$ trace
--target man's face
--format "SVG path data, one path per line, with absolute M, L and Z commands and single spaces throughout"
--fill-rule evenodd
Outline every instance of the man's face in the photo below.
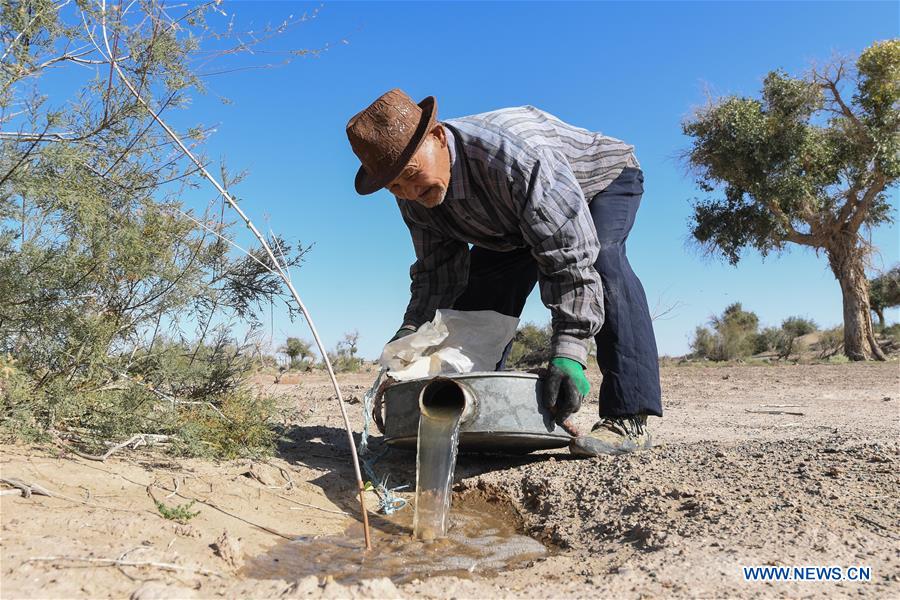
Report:
M 414 201 L 428 208 L 436 207 L 443 202 L 448 188 L 450 176 L 450 160 L 447 139 L 442 126 L 438 125 L 428 134 L 426 139 L 398 177 L 385 187 L 400 200 Z

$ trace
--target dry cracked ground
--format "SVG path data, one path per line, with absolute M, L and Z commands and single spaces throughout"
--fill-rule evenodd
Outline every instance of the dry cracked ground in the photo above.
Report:
M 523 457 L 461 456 L 454 481 L 457 497 L 489 502 L 497 514 L 550 548 L 549 555 L 504 568 L 431 576 L 425 571 L 391 580 L 377 575 L 397 575 L 388 562 L 352 581 L 342 578 L 359 558 L 353 476 L 339 414 L 325 376 L 313 373 L 297 384 L 276 386 L 292 410 L 276 457 L 263 462 L 239 461 L 220 463 L 178 459 L 147 449 L 122 452 L 104 462 L 89 461 L 53 448 L 4 445 L 1 477 L 38 485 L 52 495 L 3 494 L 0 552 L 0 597 L 9 598 L 409 597 L 455 598 L 900 597 L 900 437 L 900 370 L 895 362 L 872 364 L 752 366 L 665 366 L 662 371 L 666 417 L 651 424 L 658 444 L 651 450 L 634 455 L 573 461 L 564 450 Z M 870 582 L 750 582 L 743 579 L 742 565 L 808 565 L 865 566 L 871 569 Z M 304 556 L 274 579 L 259 579 L 258 558 L 301 536 L 343 536 L 321 540 L 341 540 L 343 551 L 326 560 Z M 414 484 L 414 456 L 392 449 L 374 465 L 381 474 L 390 472 L 392 485 Z M 383 517 L 371 516 L 379 550 L 401 562 L 408 547 L 384 540 L 403 538 Z M 196 516 L 183 525 L 161 517 L 153 498 L 171 507 L 191 503 Z M 345 397 L 360 399 L 375 375 L 371 372 L 342 377 Z M 588 428 L 595 418 L 596 404 L 587 404 L 578 416 L 578 425 Z M 350 404 L 356 430 L 363 424 L 360 404 Z

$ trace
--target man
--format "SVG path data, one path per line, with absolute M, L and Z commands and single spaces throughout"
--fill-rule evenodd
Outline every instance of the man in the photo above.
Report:
M 612 138 L 571 126 L 531 106 L 513 108 L 438 122 L 436 100 L 431 96 L 416 105 L 401 89 L 387 92 L 349 121 L 346 131 L 353 150 L 362 163 L 355 180 L 356 191 L 364 196 L 385 187 L 395 196 L 403 218 L 411 233 L 417 259 L 411 268 L 411 299 L 396 339 L 410 333 L 433 318 L 436 309 L 491 310 L 519 318 L 531 289 L 540 281 L 541 298 L 552 314 L 551 361 L 542 396 L 558 423 L 565 426 L 590 390 L 585 371 L 590 337 L 596 338 L 598 363 L 603 375 L 599 400 L 601 417 L 589 434 L 574 437 L 569 449 L 576 455 L 618 454 L 650 446 L 647 415 L 662 415 L 656 345 L 645 294 L 625 255 L 625 243 L 641 200 L 643 176 L 631 146 Z

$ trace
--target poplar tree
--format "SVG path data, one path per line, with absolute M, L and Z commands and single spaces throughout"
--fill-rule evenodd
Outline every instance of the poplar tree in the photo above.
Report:
M 760 97 L 728 96 L 712 100 L 683 123 L 683 132 L 692 139 L 684 158 L 696 176 L 699 188 L 710 196 L 695 201 L 689 230 L 701 247 L 737 266 L 745 249 L 753 248 L 765 256 L 794 244 L 822 251 L 839 284 L 843 301 L 844 352 L 851 360 L 885 359 L 876 341 L 871 317 L 866 264 L 873 250 L 868 237 L 872 229 L 893 219 L 889 195 L 900 175 L 900 39 L 877 42 L 864 50 L 856 60 L 836 59 L 797 78 L 781 70 L 771 71 L 764 80 Z

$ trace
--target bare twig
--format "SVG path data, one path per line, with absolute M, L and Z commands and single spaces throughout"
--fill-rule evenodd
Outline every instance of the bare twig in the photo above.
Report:
M 745 409 L 745 412 L 749 413 L 758 414 L 788 415 L 799 416 L 803 416 L 806 414 L 802 412 L 785 411 L 775 410 L 755 410 Z
M 279 495 L 278 497 L 288 501 L 294 504 L 298 505 L 298 508 L 291 508 L 291 510 L 300 510 L 299 507 L 303 507 L 310 508 L 329 513 L 336 514 L 344 516 L 349 516 L 346 512 L 338 510 L 331 509 L 301 502 Z
M 656 321 L 669 320 L 678 316 L 678 311 L 687 306 L 684 302 L 677 300 L 667 304 L 663 304 L 663 300 L 661 296 L 657 301 L 651 313 L 651 320 Z
M 174 488 L 172 492 L 166 496 L 166 499 L 169 499 L 178 494 L 180 486 L 179 479 L 173 477 L 173 484 Z
M 195 573 L 218 577 L 223 577 L 218 572 L 198 567 L 196 568 L 185 567 L 170 563 L 166 563 L 151 561 L 130 561 L 111 558 L 97 558 L 66 556 L 49 556 L 45 557 L 35 557 L 27 559 L 25 562 L 83 562 L 108 566 L 113 566 L 120 567 L 124 566 L 135 567 L 151 567 L 169 571 Z
M 103 462 L 117 452 L 129 446 L 136 448 L 142 445 L 151 445 L 165 443 L 170 440 L 170 436 L 159 434 L 136 434 L 127 440 L 113 446 L 105 453 L 101 455 L 97 455 L 85 453 L 78 450 L 65 443 L 59 436 L 51 432 L 54 436 L 56 442 L 67 451 L 71 452 L 84 459 Z
M 55 497 L 55 495 L 38 484 L 28 484 L 18 479 L 6 478 L 1 478 L 0 482 L 16 488 L 20 492 L 22 497 L 28 498 L 33 495 L 41 495 L 51 497 Z M 15 490 L 6 490 L 10 492 Z
M 53 492 L 36 483 L 26 483 L 20 480 L 11 478 L 0 479 L 0 483 L 4 483 L 13 487 L 25 497 L 27 498 L 33 495 L 40 495 L 76 503 L 92 507 L 122 512 L 136 513 L 134 510 L 106 506 L 82 500 L 65 495 Z M 7 492 L 13 490 L 4 490 Z

